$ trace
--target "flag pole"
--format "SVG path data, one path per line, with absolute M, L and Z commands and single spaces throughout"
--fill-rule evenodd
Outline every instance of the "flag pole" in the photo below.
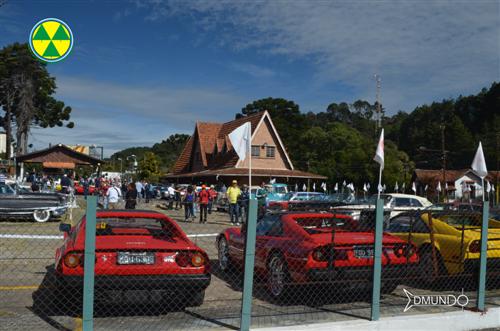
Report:
M 481 177 L 482 185 L 482 200 L 484 204 L 485 201 L 485 194 L 484 181 L 484 177 Z
M 381 189 L 380 191 L 381 186 L 382 170 L 382 166 L 380 166 L 379 171 L 379 181 L 377 190 L 378 192 L 378 199 L 380 199 L 380 193 Z
M 252 178 L 251 180 L 252 174 L 251 176 L 252 160 L 251 141 L 252 134 L 251 131 L 251 126 L 250 124 L 249 131 L 248 145 L 249 163 L 249 192 L 251 192 Z

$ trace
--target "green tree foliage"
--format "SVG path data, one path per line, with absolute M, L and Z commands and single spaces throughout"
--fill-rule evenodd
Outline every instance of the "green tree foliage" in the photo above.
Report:
M 138 160 L 143 159 L 147 152 L 152 152 L 159 158 L 160 166 L 160 170 L 163 172 L 168 172 L 174 164 L 184 147 L 190 136 L 185 134 L 172 134 L 167 139 L 155 144 L 151 147 L 131 147 L 115 153 L 111 157 L 111 164 L 113 164 L 115 170 L 119 170 L 120 164 L 119 160 L 121 157 L 123 164 L 123 170 L 130 169 L 134 161 L 131 155 L 135 155 Z
M 143 158 L 139 160 L 138 165 L 138 175 L 140 179 L 144 179 L 150 182 L 158 182 L 160 174 L 160 161 L 158 157 L 152 152 L 145 152 Z
M 36 125 L 43 128 L 66 125 L 69 129 L 74 127 L 74 123 L 69 121 L 72 108 L 66 106 L 62 101 L 58 101 L 52 96 L 56 90 L 55 78 L 50 75 L 46 68 L 46 64 L 35 59 L 31 53 L 27 44 L 16 43 L 0 49 L 0 105 L 4 113 L 1 120 L 3 126 L 7 134 L 8 146 L 12 138 L 12 125 L 16 124 L 16 154 L 23 154 L 27 152 L 29 131 L 32 126 Z

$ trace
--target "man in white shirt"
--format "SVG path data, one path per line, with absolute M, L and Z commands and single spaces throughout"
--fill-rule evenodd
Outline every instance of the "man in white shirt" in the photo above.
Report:
M 143 187 L 143 183 L 142 185 L 141 181 L 137 180 L 135 184 L 137 193 L 137 203 L 139 203 L 141 199 L 142 195 Z
M 172 184 L 167 188 L 169 204 L 168 205 L 168 209 L 173 209 L 173 205 L 175 198 L 176 190 L 175 192 L 174 185 Z
M 121 196 L 121 190 L 114 183 L 113 185 L 109 187 L 106 194 L 108 201 L 108 208 L 111 209 L 117 209 L 118 203 Z

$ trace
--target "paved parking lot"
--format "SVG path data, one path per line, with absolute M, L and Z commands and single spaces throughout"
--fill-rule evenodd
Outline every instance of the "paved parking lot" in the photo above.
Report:
M 5 222 L 0 222 L 0 329 L 5 330 L 71 330 L 81 328 L 81 320 L 77 314 L 51 314 L 37 308 L 37 295 L 48 281 L 53 263 L 55 249 L 63 242 L 58 231 L 58 222 L 39 224 L 28 222 Z M 229 225 L 227 214 L 217 213 L 210 214 L 208 224 L 188 223 L 183 222 L 183 211 L 165 211 L 176 220 L 195 243 L 207 251 L 212 262 L 213 281 L 207 290 L 205 302 L 201 307 L 189 308 L 184 311 L 166 311 L 160 308 L 152 298 L 150 303 L 134 302 L 142 293 L 133 293 L 131 301 L 124 305 L 106 304 L 96 307 L 95 328 L 99 330 L 150 330 L 237 329 L 239 325 L 239 315 L 241 304 L 241 274 L 237 273 L 230 275 L 222 273 L 217 266 L 217 255 L 214 236 Z M 286 304 L 273 304 L 262 285 L 256 284 L 253 305 L 253 326 L 257 327 L 343 320 L 357 318 L 369 319 L 370 313 L 370 299 L 369 292 L 351 284 L 342 286 L 346 293 L 339 295 L 341 288 L 336 288 L 328 292 L 309 292 L 305 290 L 297 294 L 296 298 Z M 459 280 L 454 286 L 428 289 L 407 284 L 399 286 L 392 294 L 383 296 L 381 304 L 382 315 L 401 315 L 408 300 L 402 289 L 407 288 L 413 294 L 449 293 L 458 295 L 460 291 Z M 462 307 L 413 307 L 407 314 L 450 311 L 457 311 Z M 488 290 L 487 297 L 488 304 L 498 306 L 500 302 L 500 291 L 493 288 Z M 465 288 L 465 292 L 469 297 L 470 302 L 467 308 L 473 308 L 475 293 Z M 158 210 L 156 201 L 147 205 L 142 203 L 140 208 Z M 84 211 L 76 209 L 74 213 L 74 220 L 79 219 Z

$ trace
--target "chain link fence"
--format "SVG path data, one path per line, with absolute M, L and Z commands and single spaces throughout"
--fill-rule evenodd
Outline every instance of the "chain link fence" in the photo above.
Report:
M 159 200 L 142 201 L 136 210 L 97 210 L 96 219 L 84 217 L 86 201 L 79 200 L 80 207 L 61 217 L 42 224 L 27 220 L 3 220 L 0 224 L 1 288 L 0 329 L 78 329 L 83 320 L 86 228 L 95 228 L 94 284 L 93 289 L 93 325 L 95 330 L 146 330 L 239 329 L 241 324 L 245 270 L 247 256 L 247 209 L 238 218 L 239 225 L 232 224 L 226 208 L 212 207 L 206 218 L 200 215 L 200 207 L 193 206 L 195 214 L 186 218 L 184 210 Z M 286 212 L 271 208 L 257 220 L 251 302 L 253 327 L 373 318 L 374 286 L 380 293 L 380 316 L 473 310 L 477 307 L 482 213 L 473 211 L 427 210 L 405 209 L 384 211 L 380 261 L 381 266 L 380 283 L 374 281 L 376 216 L 375 209 L 351 209 L 345 206 L 308 202 L 308 206 L 296 204 Z M 500 257 L 500 221 L 495 220 L 493 210 L 488 225 L 486 307 L 497 307 L 500 302 L 500 285 L 497 261 Z

